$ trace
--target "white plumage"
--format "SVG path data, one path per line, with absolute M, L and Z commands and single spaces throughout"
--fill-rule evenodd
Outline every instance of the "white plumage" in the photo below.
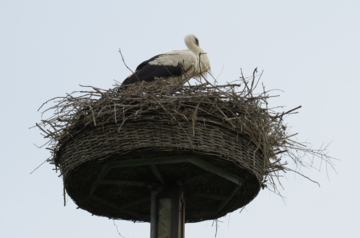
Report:
M 135 72 L 127 78 L 126 78 L 122 84 L 123 86 L 144 81 L 149 82 L 160 79 L 164 79 L 167 83 L 174 84 L 183 84 L 192 78 L 207 77 L 207 72 L 211 72 L 210 63 L 207 55 L 199 46 L 199 40 L 195 35 L 191 34 L 185 37 L 185 43 L 189 50 L 177 50 L 167 53 L 157 55 L 148 60 L 143 62 L 137 67 Z

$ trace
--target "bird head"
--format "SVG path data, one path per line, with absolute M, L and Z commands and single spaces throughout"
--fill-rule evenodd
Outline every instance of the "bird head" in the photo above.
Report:
M 190 34 L 186 36 L 184 40 L 187 47 L 191 50 L 195 52 L 200 51 L 198 50 L 202 48 L 199 47 L 199 41 L 197 37 L 193 34 Z

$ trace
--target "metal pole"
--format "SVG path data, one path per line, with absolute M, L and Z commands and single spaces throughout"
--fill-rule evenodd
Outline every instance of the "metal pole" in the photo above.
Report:
M 176 186 L 165 186 L 163 191 L 156 195 L 157 210 L 156 227 L 156 236 L 150 238 L 184 238 L 185 211 L 185 203 L 183 197 L 182 192 L 180 188 Z
M 157 198 L 156 198 L 158 191 L 156 190 L 152 190 L 151 193 L 151 212 L 150 217 L 151 227 L 150 234 L 150 238 L 156 238 L 157 230 L 156 232 L 157 224 L 157 212 L 158 214 L 157 207 Z

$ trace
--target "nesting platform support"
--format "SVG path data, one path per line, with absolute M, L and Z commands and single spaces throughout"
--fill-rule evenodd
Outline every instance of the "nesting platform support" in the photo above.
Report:
M 76 170 L 72 170 L 64 179 L 64 183 L 69 194 L 80 208 L 87 210 L 95 215 L 106 216 L 112 219 L 121 219 L 135 221 L 153 222 L 157 219 L 161 193 L 168 191 L 171 187 L 181 188 L 180 199 L 183 205 L 180 210 L 184 210 L 184 205 L 186 200 L 186 211 L 185 222 L 195 222 L 218 218 L 248 203 L 258 193 L 259 187 L 257 178 L 247 171 L 236 166 L 229 161 L 225 161 L 218 158 L 189 154 L 163 156 L 145 158 L 132 156 L 113 155 L 102 161 L 89 161 L 78 166 Z M 154 224 L 152 228 L 154 235 L 157 228 Z
M 185 203 L 181 189 L 175 185 L 162 187 L 158 190 L 153 190 L 151 196 L 151 234 L 150 238 L 184 238 L 185 222 Z
M 242 183 L 243 179 L 231 173 L 216 167 L 211 164 L 201 160 L 195 156 L 187 155 L 181 156 L 172 156 L 148 159 L 126 160 L 112 162 L 104 165 L 96 180 L 93 183 L 90 190 L 90 197 L 99 199 L 94 193 L 97 187 L 103 183 L 108 184 L 125 183 L 131 185 L 147 185 L 151 192 L 150 201 L 151 199 L 150 219 L 151 225 L 150 238 L 184 238 L 185 218 L 185 202 L 183 192 L 181 186 L 190 181 L 183 180 L 166 181 L 157 166 L 163 164 L 184 163 L 189 162 L 209 172 L 217 175 L 235 184 L 233 191 L 227 197 L 221 198 L 222 202 L 218 206 L 217 212 L 221 210 L 233 197 L 238 191 Z M 149 166 L 152 172 L 158 181 L 158 183 L 145 184 L 147 182 L 131 181 L 114 181 L 110 182 L 103 179 L 109 172 L 113 168 L 117 168 L 122 167 L 126 168 L 139 166 Z M 130 206 L 148 201 L 147 197 L 139 200 L 131 202 Z M 188 179 L 191 181 L 204 177 L 201 175 Z M 213 194 L 197 194 L 201 196 L 209 197 Z M 217 195 L 214 199 L 220 199 Z M 124 207 L 128 205 L 121 205 Z

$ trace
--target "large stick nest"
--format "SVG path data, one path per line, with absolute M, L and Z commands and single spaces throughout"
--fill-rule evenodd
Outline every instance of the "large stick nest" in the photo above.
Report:
M 272 108 L 268 108 L 268 99 L 272 97 L 263 85 L 261 90 L 256 89 L 261 77 L 255 76 L 255 70 L 253 76 L 249 78 L 241 77 L 237 84 L 214 85 L 207 82 L 189 86 L 178 86 L 170 85 L 161 87 L 156 84 L 148 83 L 138 86 L 130 86 L 126 89 L 122 89 L 118 85 L 111 89 L 106 90 L 90 86 L 82 86 L 90 89 L 85 91 L 75 92 L 64 97 L 53 98 L 45 103 L 54 102 L 54 106 L 48 108 L 43 112 L 52 111 L 53 115 L 49 118 L 35 125 L 44 132 L 43 136 L 48 139 L 47 145 L 52 154 L 48 161 L 61 169 L 59 151 L 71 140 L 84 131 L 90 128 L 99 127 L 110 124 L 116 124 L 119 134 L 126 126 L 127 122 L 143 120 L 166 120 L 170 123 L 181 125 L 186 122 L 194 128 L 199 123 L 217 125 L 230 131 L 247 137 L 249 141 L 255 145 L 257 151 L 263 155 L 264 163 L 261 171 L 254 171 L 258 176 L 262 176 L 263 186 L 270 185 L 276 189 L 274 178 L 279 178 L 279 171 L 293 170 L 287 167 L 284 155 L 291 159 L 298 165 L 303 165 L 302 156 L 294 151 L 309 153 L 316 156 L 328 158 L 322 151 L 309 149 L 292 139 L 294 135 L 289 135 L 287 128 L 283 120 L 284 116 L 295 112 L 299 107 L 281 113 Z

